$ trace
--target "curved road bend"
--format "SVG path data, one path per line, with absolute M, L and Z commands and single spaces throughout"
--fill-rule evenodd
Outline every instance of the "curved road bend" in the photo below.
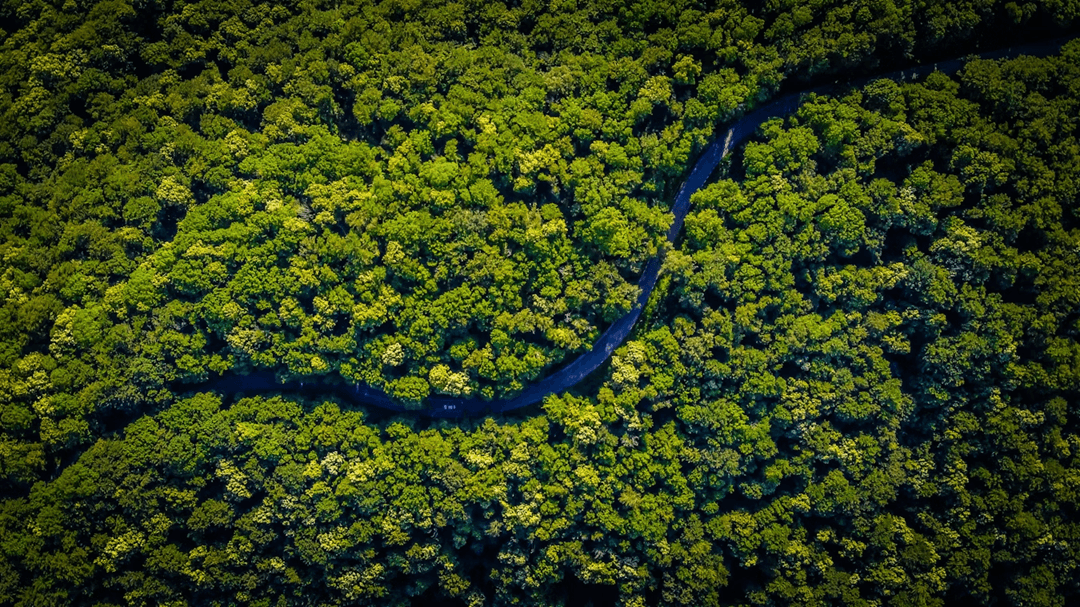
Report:
M 187 388 L 192 390 L 207 389 L 230 393 L 277 391 L 308 391 L 333 394 L 345 401 L 374 406 L 393 411 L 416 413 L 438 418 L 456 418 L 509 411 L 537 403 L 549 395 L 564 392 L 602 365 L 630 334 L 656 284 L 662 260 L 662 251 L 648 262 L 639 280 L 640 296 L 632 309 L 603 332 L 591 349 L 552 374 L 526 387 L 514 398 L 490 400 L 435 395 L 428 398 L 424 409 L 408 409 L 395 402 L 382 390 L 364 385 L 329 384 L 314 378 L 307 382 L 278 383 L 271 372 L 258 372 L 246 375 L 230 374 Z M 674 219 L 666 238 L 673 243 L 679 235 L 690 206 L 690 199 L 706 182 L 722 159 L 757 131 L 758 127 L 767 120 L 788 115 L 811 93 L 825 93 L 840 87 L 859 87 L 874 80 L 889 79 L 903 82 L 923 77 L 935 71 L 951 74 L 959 70 L 969 58 L 959 58 L 832 85 L 819 86 L 783 96 L 743 117 L 706 148 L 681 186 L 672 207 Z M 981 59 L 1011 58 L 1022 54 L 1041 57 L 1056 53 L 1070 38 L 1060 38 L 1051 41 L 990 51 L 976 56 Z

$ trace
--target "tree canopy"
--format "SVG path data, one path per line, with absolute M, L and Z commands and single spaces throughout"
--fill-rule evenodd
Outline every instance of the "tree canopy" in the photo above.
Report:
M 639 327 L 599 374 L 529 414 L 449 423 L 366 411 L 331 398 L 213 394 L 198 385 L 221 373 L 275 372 L 281 379 L 364 382 L 415 408 L 433 393 L 487 399 L 511 396 L 582 352 L 636 301 L 643 264 L 664 248 L 672 198 L 690 163 L 720 129 L 790 86 L 864 75 L 887 67 L 982 49 L 1004 27 L 1019 37 L 1067 26 L 1080 10 L 1074 2 L 648 2 L 93 2 L 4 2 L 0 39 L 0 592 L 2 605 L 139 604 L 571 604 L 582 583 L 622 605 L 817 604 L 886 605 L 1023 604 L 1065 607 L 1080 594 L 1078 505 L 1080 361 L 1080 145 L 1080 43 L 1068 43 L 1057 57 L 970 62 L 953 78 L 937 72 L 919 82 L 882 81 L 806 100 L 792 115 L 766 123 L 697 195 Z

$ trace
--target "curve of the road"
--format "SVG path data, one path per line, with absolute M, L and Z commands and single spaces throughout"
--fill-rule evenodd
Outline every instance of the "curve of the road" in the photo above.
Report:
M 540 402 L 547 396 L 564 392 L 601 366 L 631 333 L 656 285 L 663 256 L 662 251 L 648 262 L 638 283 L 640 295 L 633 308 L 604 331 L 590 350 L 550 375 L 526 387 L 514 398 L 490 400 L 435 395 L 426 399 L 424 409 L 409 409 L 394 401 L 382 390 L 361 384 L 334 384 L 314 378 L 306 382 L 278 383 L 273 373 L 228 374 L 199 385 L 185 386 L 186 390 L 208 389 L 232 394 L 277 391 L 291 391 L 331 393 L 346 401 L 394 411 L 426 415 L 438 418 L 455 418 L 510 411 Z M 923 77 L 935 71 L 948 74 L 955 73 L 971 58 L 988 59 L 1012 58 L 1020 55 L 1043 56 L 1054 54 L 1072 37 L 996 50 L 969 57 L 916 66 L 908 69 L 807 89 L 783 96 L 743 117 L 708 145 L 681 186 L 671 209 L 675 218 L 667 233 L 668 241 L 674 243 L 681 231 L 693 194 L 703 187 L 722 159 L 757 131 L 761 124 L 773 118 L 785 116 L 796 110 L 808 94 L 825 93 L 840 87 L 859 87 L 873 80 L 886 79 L 904 81 Z

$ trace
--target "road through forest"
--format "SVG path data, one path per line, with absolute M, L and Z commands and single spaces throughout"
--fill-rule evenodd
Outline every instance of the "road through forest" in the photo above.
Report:
M 606 362 L 616 348 L 627 339 L 656 286 L 663 255 L 662 251 L 648 262 L 639 280 L 640 295 L 633 308 L 604 331 L 589 350 L 546 377 L 526 387 L 514 398 L 489 400 L 436 395 L 427 398 L 422 409 L 410 409 L 394 401 L 382 390 L 370 386 L 326 382 L 317 378 L 280 384 L 272 372 L 258 372 L 250 374 L 227 374 L 200 384 L 177 386 L 177 391 L 211 390 L 225 394 L 269 392 L 309 392 L 317 394 L 333 394 L 344 401 L 396 411 L 442 418 L 455 418 L 505 412 L 540 402 L 548 395 L 561 393 L 571 388 Z M 874 80 L 887 79 L 902 81 L 921 78 L 935 71 L 951 74 L 959 70 L 970 57 L 917 66 L 894 72 L 811 88 L 785 95 L 741 118 L 708 145 L 679 189 L 671 209 L 674 219 L 667 234 L 668 241 L 674 243 L 679 236 L 694 193 L 703 187 L 722 159 L 756 132 L 765 121 L 790 114 L 812 93 L 822 94 L 861 86 Z M 1045 56 L 1056 53 L 1071 37 L 1044 42 L 995 50 L 973 56 L 982 59 L 1012 58 L 1020 55 Z

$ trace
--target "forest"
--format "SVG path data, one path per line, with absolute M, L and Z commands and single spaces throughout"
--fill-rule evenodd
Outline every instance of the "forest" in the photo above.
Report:
M 0 606 L 123 605 L 792 605 L 1073 605 L 1080 591 L 1080 39 L 1045 57 L 975 58 L 981 52 L 1078 34 L 1080 2 L 972 0 L 579 1 L 303 0 L 3 0 L 0 20 Z M 637 304 L 645 263 L 660 255 L 660 279 L 630 337 L 585 381 L 520 411 L 448 420 L 425 416 L 430 398 L 508 399 L 574 360 Z M 825 85 L 787 114 L 764 123 L 695 194 L 679 238 L 668 242 L 672 201 L 696 158 L 734 123 L 783 94 Z M 364 386 L 385 392 L 403 410 L 391 411 L 287 384 Z M 872 76 L 954 57 L 970 58 L 958 72 L 895 80 Z M 217 390 L 214 379 L 273 374 L 282 390 Z

